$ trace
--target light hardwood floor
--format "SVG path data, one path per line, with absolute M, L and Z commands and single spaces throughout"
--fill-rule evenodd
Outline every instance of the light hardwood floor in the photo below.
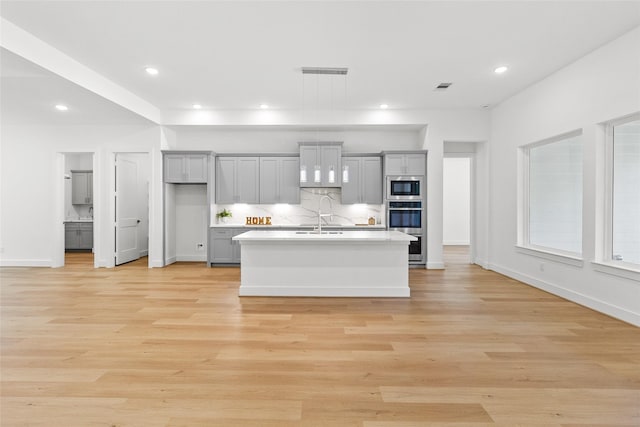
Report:
M 65 268 L 1 268 L 1 426 L 387 426 L 640 426 L 640 329 L 467 263 L 465 258 L 451 252 L 447 270 L 410 270 L 411 299 L 366 298 L 348 299 L 238 297 L 239 268 L 208 268 L 203 264 L 178 263 L 163 269 L 147 269 L 146 259 L 113 269 L 92 269 L 89 254 L 69 254 Z

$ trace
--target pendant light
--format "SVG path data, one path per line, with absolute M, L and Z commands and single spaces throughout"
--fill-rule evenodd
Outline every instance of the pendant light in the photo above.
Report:
M 349 181 L 349 167 L 346 165 L 343 166 L 342 177 L 342 182 L 344 183 L 348 183 Z
M 305 106 L 305 81 L 304 76 L 308 74 L 316 75 L 316 121 L 318 121 L 320 91 L 319 88 L 319 76 L 322 75 L 344 76 L 345 82 L 345 99 L 346 97 L 346 76 L 348 72 L 348 68 L 338 67 L 302 67 L 302 72 L 303 76 L 302 83 L 302 94 L 303 92 L 302 106 L 304 112 Z M 342 178 L 342 181 L 349 182 L 349 172 L 348 167 L 343 167 L 341 176 L 335 174 L 340 173 L 339 165 L 329 165 L 325 182 L 331 184 L 335 184 L 338 178 Z M 313 183 L 318 184 L 322 184 L 322 170 L 321 166 L 317 164 L 313 166 Z M 307 169 L 307 165 L 300 164 L 300 183 L 307 183 L 309 178 Z M 333 90 L 331 90 L 331 107 L 333 110 Z M 319 139 L 317 135 L 315 139 Z
M 334 182 L 335 184 L 335 171 L 333 166 L 330 166 L 328 174 L 328 182 L 333 184 Z
M 302 183 L 306 183 L 307 181 L 307 174 L 306 165 L 301 165 L 300 168 L 300 182 Z

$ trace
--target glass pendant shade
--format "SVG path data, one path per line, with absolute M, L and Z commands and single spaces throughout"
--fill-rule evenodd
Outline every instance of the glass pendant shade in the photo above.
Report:
M 302 165 L 300 168 L 300 182 L 302 183 L 306 183 L 307 181 L 307 174 L 306 165 Z
M 333 166 L 331 166 L 328 175 L 328 182 L 331 183 L 335 183 L 335 172 Z
M 349 168 L 348 166 L 344 166 L 343 168 L 342 175 L 342 182 L 344 183 L 348 183 L 349 181 Z
M 321 170 L 319 165 L 316 165 L 314 168 L 314 182 L 316 183 L 320 183 L 321 181 Z

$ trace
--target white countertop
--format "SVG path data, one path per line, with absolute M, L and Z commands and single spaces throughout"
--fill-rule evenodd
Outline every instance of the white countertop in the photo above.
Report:
M 346 231 L 320 234 L 314 233 L 280 230 L 252 230 L 234 237 L 233 240 L 240 241 L 288 241 L 293 242 L 316 241 L 333 241 L 356 242 L 362 241 L 373 242 L 407 242 L 417 240 L 417 237 L 396 231 L 376 231 L 368 230 Z
M 83 218 L 81 219 L 67 219 L 63 222 L 66 223 L 93 223 L 94 220 L 91 218 Z
M 307 223 L 303 224 L 285 224 L 263 225 L 248 225 L 240 223 L 234 224 L 229 223 L 225 224 L 217 224 L 209 226 L 212 228 L 248 228 L 255 229 L 257 228 L 271 230 L 269 229 L 292 228 L 314 229 L 318 224 L 311 224 Z M 378 229 L 382 230 L 386 229 L 385 224 L 367 225 L 345 224 L 340 224 L 324 225 L 323 223 L 322 228 L 326 229 L 356 228 L 366 230 Z

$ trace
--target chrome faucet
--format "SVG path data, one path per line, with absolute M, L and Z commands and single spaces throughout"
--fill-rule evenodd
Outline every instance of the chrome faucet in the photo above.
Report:
M 319 202 L 318 211 L 318 234 L 322 234 L 322 218 L 325 217 L 332 217 L 332 200 L 329 195 L 324 195 L 320 198 Z M 329 200 L 328 201 L 330 206 L 329 213 L 322 213 L 322 201 L 325 199 Z
M 91 206 L 90 208 L 89 206 L 88 214 L 90 218 L 93 218 L 93 206 Z

